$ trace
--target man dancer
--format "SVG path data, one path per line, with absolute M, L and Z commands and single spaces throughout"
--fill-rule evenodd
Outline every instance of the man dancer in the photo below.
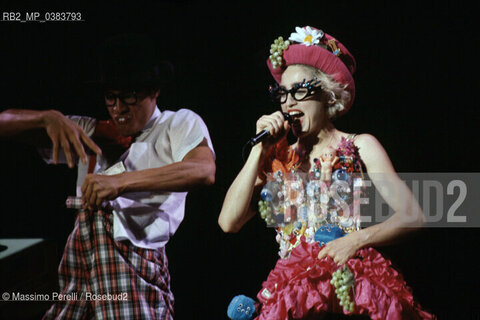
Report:
M 187 191 L 196 186 L 213 184 L 215 173 L 214 152 L 207 128 L 201 118 L 190 110 L 160 111 L 156 104 L 161 82 L 166 78 L 155 58 L 153 43 L 147 37 L 138 35 L 123 35 L 108 40 L 102 48 L 99 86 L 104 90 L 105 103 L 111 119 L 107 121 L 75 116 L 67 117 L 58 111 L 8 110 L 0 113 L 0 136 L 28 135 L 40 145 L 36 128 L 41 130 L 43 137 L 51 146 L 50 151 L 40 150 L 46 160 L 53 163 L 66 162 L 71 168 L 78 159 L 77 196 L 81 197 L 82 208 L 78 214 L 73 232 L 69 236 L 59 268 L 60 294 L 78 293 L 75 300 L 58 301 L 47 312 L 43 319 L 125 319 L 173 319 L 173 296 L 171 291 L 165 246 L 183 219 Z

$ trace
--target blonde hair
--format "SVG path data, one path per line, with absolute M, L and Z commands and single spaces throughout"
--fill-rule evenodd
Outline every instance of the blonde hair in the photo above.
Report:
M 345 109 L 345 105 L 349 102 L 351 98 L 351 94 L 346 90 L 347 84 L 342 84 L 333 79 L 333 77 L 312 66 L 303 64 L 295 64 L 302 67 L 303 67 L 311 72 L 313 77 L 320 81 L 322 90 L 326 92 L 331 94 L 333 102 L 332 104 L 329 103 L 326 111 L 329 118 L 332 119 L 339 115 Z

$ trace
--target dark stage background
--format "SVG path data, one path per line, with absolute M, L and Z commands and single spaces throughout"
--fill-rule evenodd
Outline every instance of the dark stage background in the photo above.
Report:
M 478 172 L 478 85 L 476 64 L 478 57 L 478 11 L 460 2 L 413 2 L 385 3 L 378 1 L 296 1 L 271 1 L 261 4 L 255 2 L 137 1 L 102 2 L 94 6 L 78 3 L 61 6 L 31 1 L 29 5 L 1 3 L 1 11 L 80 11 L 85 22 L 43 23 L 0 22 L 1 55 L 0 68 L 1 111 L 8 108 L 58 109 L 67 114 L 81 114 L 99 117 L 106 117 L 101 98 L 95 90 L 83 82 L 95 76 L 94 48 L 106 37 L 123 32 L 142 32 L 152 35 L 162 49 L 162 55 L 176 66 L 176 77 L 160 98 L 161 105 L 174 110 L 185 107 L 200 113 L 209 128 L 217 156 L 216 185 L 189 193 L 185 220 L 167 247 L 178 319 L 225 319 L 227 305 L 234 295 L 243 293 L 254 297 L 276 260 L 277 245 L 274 239 L 274 231 L 266 229 L 262 220 L 257 216 L 236 235 L 223 234 L 216 222 L 227 189 L 242 165 L 241 147 L 253 135 L 256 118 L 276 110 L 267 97 L 267 85 L 273 82 L 265 63 L 270 44 L 278 36 L 288 37 L 296 26 L 313 25 L 335 36 L 347 46 L 356 58 L 358 66 L 356 74 L 357 98 L 351 112 L 334 122 L 341 131 L 373 134 L 379 139 L 389 154 L 398 172 Z M 476 319 L 480 318 L 478 268 L 475 263 L 480 236 L 477 229 L 427 229 L 401 244 L 381 249 L 402 272 L 420 304 L 445 319 Z M 57 245 L 58 261 L 75 218 L 74 213 L 64 208 L 65 197 L 74 193 L 75 170 L 45 165 L 32 148 L 2 140 L 0 162 L 1 177 L 0 190 L 0 238 L 44 237 Z

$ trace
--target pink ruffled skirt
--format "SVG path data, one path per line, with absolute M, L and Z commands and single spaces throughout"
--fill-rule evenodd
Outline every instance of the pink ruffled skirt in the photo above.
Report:
M 372 319 L 435 319 L 435 316 L 421 309 L 420 305 L 414 302 L 411 290 L 406 284 L 402 275 L 393 268 L 390 261 L 382 257 L 380 253 L 372 248 L 361 249 L 357 253 L 357 257 L 348 260 L 346 264 L 355 275 L 354 295 L 355 308 L 352 313 L 343 310 L 336 296 L 334 286 L 330 284 L 332 273 L 339 268 L 330 257 L 320 260 L 316 257 L 321 249 L 317 242 L 309 244 L 303 241 L 293 249 L 289 259 L 280 259 L 269 275 L 257 297 L 262 304 L 259 316 L 255 319 L 262 320 L 305 319 L 318 316 L 325 312 L 368 315 Z

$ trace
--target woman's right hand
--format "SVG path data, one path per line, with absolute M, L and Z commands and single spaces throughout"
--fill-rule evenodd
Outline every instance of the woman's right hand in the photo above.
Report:
M 59 149 L 62 148 L 66 157 L 67 163 L 71 169 L 74 165 L 74 160 L 77 155 L 86 165 L 88 159 L 84 148 L 84 144 L 96 154 L 101 154 L 101 150 L 85 132 L 81 127 L 63 115 L 62 113 L 55 110 L 43 111 L 43 122 L 45 130 L 51 141 L 53 146 L 52 151 L 52 158 L 54 163 L 57 164 L 59 155 Z
M 269 148 L 276 143 L 281 139 L 286 136 L 290 128 L 290 126 L 281 112 L 278 111 L 269 115 L 264 115 L 257 120 L 256 126 L 256 130 L 257 134 L 263 130 L 267 130 L 270 132 L 270 136 L 262 142 L 263 148 Z

